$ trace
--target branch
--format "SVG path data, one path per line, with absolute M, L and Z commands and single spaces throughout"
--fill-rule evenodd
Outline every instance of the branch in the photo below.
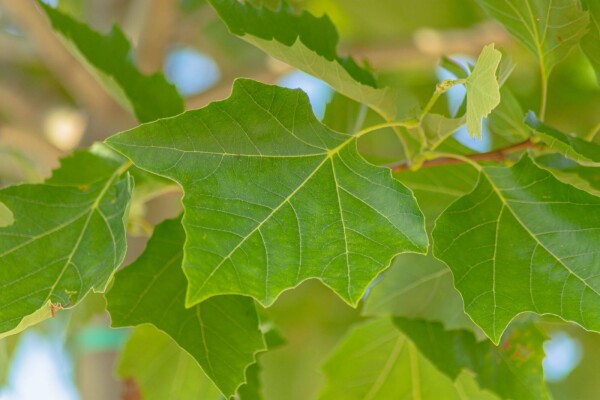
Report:
M 494 161 L 499 162 L 505 160 L 509 154 L 519 151 L 532 148 L 536 145 L 529 140 L 528 140 L 500 149 L 485 153 L 479 153 L 468 155 L 464 155 L 463 157 L 473 161 Z M 420 167 L 434 167 L 458 164 L 462 164 L 464 161 L 454 158 L 443 157 L 424 161 Z M 394 172 L 409 170 L 410 168 L 406 161 L 402 161 L 385 165 L 385 166 L 389 168 Z

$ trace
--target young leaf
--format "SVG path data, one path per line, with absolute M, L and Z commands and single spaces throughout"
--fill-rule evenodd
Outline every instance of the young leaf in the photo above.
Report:
M 230 98 L 178 116 L 142 126 L 109 138 L 107 143 L 130 158 L 139 167 L 175 180 L 185 189 L 183 224 L 187 234 L 183 267 L 189 282 L 186 305 L 192 305 L 218 294 L 240 294 L 252 296 L 265 305 L 271 305 L 281 292 L 311 278 L 320 279 L 348 303 L 356 305 L 373 279 L 390 264 L 392 257 L 403 252 L 426 252 L 427 244 L 423 217 L 410 190 L 394 179 L 388 169 L 373 166 L 362 159 L 356 148 L 357 135 L 347 135 L 333 131 L 316 121 L 304 92 L 265 85 L 249 80 L 237 80 Z
M 318 18 L 307 12 L 296 15 L 283 0 L 276 12 L 266 7 L 257 8 L 247 2 L 235 0 L 209 0 L 231 32 L 259 48 L 268 54 L 326 82 L 337 91 L 361 103 L 367 104 L 390 120 L 396 115 L 397 93 L 391 88 L 377 89 L 375 79 L 370 72 L 362 68 L 350 57 L 342 58 L 337 53 L 338 34 L 334 26 L 326 15 Z
M 595 70 L 598 82 L 600 85 L 600 3 L 596 0 L 583 0 L 583 4 L 585 4 L 590 17 L 590 27 L 589 31 L 581 40 L 581 47 L 587 56 Z
M 185 399 L 220 400 L 222 396 L 215 386 L 206 376 L 195 360 L 175 343 L 171 338 L 150 325 L 141 325 L 134 329 L 119 357 L 118 374 L 123 380 L 133 382 L 140 391 L 143 399 L 148 400 Z
M 478 0 L 486 12 L 503 24 L 508 31 L 537 57 L 542 69 L 542 79 L 547 80 L 554 66 L 566 56 L 570 50 L 578 44 L 581 37 L 585 34 L 589 19 L 588 14 L 581 11 L 577 0 Z
M 492 399 L 497 398 L 489 392 L 478 389 L 469 375 L 462 375 L 456 384 L 441 372 L 425 357 L 420 353 L 416 346 L 401 333 L 388 318 L 384 318 L 370 321 L 356 328 L 347 335 L 338 346 L 323 367 L 327 379 L 327 383 L 319 398 L 324 400 L 333 399 L 359 400 L 368 399 L 409 399 L 436 400 L 440 399 L 457 400 L 465 398 L 464 385 L 470 387 L 468 399 Z
M 477 61 L 472 73 L 468 77 L 465 82 L 467 93 L 467 102 L 466 113 L 467 129 L 470 135 L 474 137 L 481 138 L 482 126 L 482 119 L 488 116 L 493 109 L 500 103 L 500 86 L 496 73 L 502 57 L 502 53 L 494 48 L 494 44 L 490 44 L 484 47 Z
M 530 311 L 542 314 L 550 313 L 578 323 L 587 329 L 600 330 L 600 315 L 597 311 L 600 305 L 600 199 L 560 181 L 549 172 L 538 167 L 527 155 L 511 168 L 497 167 L 486 167 L 481 170 L 478 184 L 472 192 L 456 201 L 438 218 L 433 234 L 435 256 L 445 262 L 452 270 L 456 287 L 461 293 L 465 302 L 465 310 L 495 343 L 499 343 L 502 333 L 510 321 L 519 313 Z
M 181 268 L 185 235 L 179 219 L 165 221 L 157 226 L 143 254 L 133 263 L 116 274 L 114 285 L 106 296 L 113 326 L 118 327 L 150 323 L 170 336 L 198 362 L 207 375 L 225 396 L 231 396 L 246 379 L 245 372 L 247 367 L 255 362 L 256 353 L 266 350 L 263 337 L 258 327 L 259 322 L 253 301 L 247 297 L 237 296 L 221 296 L 212 298 L 192 308 L 184 308 L 186 280 Z
M 0 289 L 3 297 L 0 306 L 0 337 L 15 333 L 50 316 L 59 309 L 75 306 L 90 290 L 103 291 L 109 278 L 122 261 L 126 250 L 124 222 L 134 182 L 129 175 L 123 176 L 124 169 L 123 165 L 85 151 L 80 151 L 62 160 L 61 166 L 45 184 L 26 184 L 0 189 L 0 201 L 6 205 L 13 215 L 15 223 L 0 229 Z
M 55 31 L 59 33 L 66 41 L 72 45 L 78 55 L 92 66 L 101 82 L 105 84 L 111 94 L 126 107 L 133 111 L 139 121 L 146 122 L 178 114 L 184 111 L 183 101 L 177 92 L 174 86 L 167 82 L 162 75 L 158 73 L 148 76 L 139 72 L 131 61 L 131 47 L 122 31 L 115 25 L 109 35 L 103 35 L 91 29 L 86 25 L 40 1 L 40 5 L 50 20 Z
M 546 337 L 531 324 L 522 324 L 512 327 L 498 347 L 488 340 L 479 342 L 471 332 L 462 330 L 445 330 L 441 324 L 420 320 L 412 320 L 404 318 L 395 318 L 394 322 L 417 347 L 423 355 L 442 372 L 454 380 L 458 378 L 462 370 L 466 368 L 475 374 L 477 381 L 482 388 L 492 391 L 504 399 L 529 399 L 534 400 L 547 399 L 548 395 L 543 376 L 542 363 L 544 356 L 543 343 Z
M 553 149 L 585 166 L 596 167 L 600 166 L 600 145 L 563 133 L 545 124 L 538 120 L 534 113 L 530 111 L 527 115 L 525 121 L 528 126 L 536 131 L 537 135 L 541 138 L 543 142 Z

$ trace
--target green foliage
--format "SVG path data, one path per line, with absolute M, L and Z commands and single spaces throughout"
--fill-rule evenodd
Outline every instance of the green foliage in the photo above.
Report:
M 475 63 L 460 64 L 449 54 L 438 64 L 457 78 L 436 82 L 432 57 L 413 63 L 411 50 L 401 63 L 410 73 L 391 65 L 379 77 L 372 68 L 338 52 L 338 32 L 332 21 L 341 21 L 342 33 L 356 2 L 332 0 L 326 2 L 209 0 L 180 2 L 181 7 L 199 13 L 211 5 L 232 34 L 273 57 L 326 82 L 335 92 L 322 121 L 318 121 L 304 92 L 236 78 L 230 97 L 184 113 L 184 101 L 160 73 L 144 76 L 133 64 L 135 50 L 116 25 L 107 36 L 40 2 L 54 30 L 91 73 L 142 123 L 64 158 L 47 181 L 0 187 L 0 379 L 19 332 L 78 304 L 92 290 L 99 293 L 71 322 L 71 331 L 107 306 L 113 327 L 134 327 L 119 361 L 118 374 L 138 388 L 144 398 L 262 399 L 277 385 L 290 385 L 286 393 L 319 393 L 321 399 L 545 399 L 554 396 L 542 377 L 548 314 L 556 316 L 551 325 L 566 328 L 571 321 L 590 332 L 577 331 L 593 343 L 600 328 L 600 156 L 597 113 L 584 118 L 559 109 L 582 94 L 583 80 L 592 81 L 585 100 L 598 91 L 584 53 L 598 75 L 600 58 L 599 9 L 596 1 L 560 0 L 479 0 L 467 6 L 459 23 L 444 15 L 443 27 L 465 28 L 477 22 L 476 2 L 538 58 L 534 69 L 491 44 L 484 45 Z M 151 226 L 144 217 L 149 203 L 167 192 L 181 196 L 183 215 Z M 127 235 L 151 234 L 143 254 L 120 271 L 127 249 Z M 475 151 L 460 143 L 454 134 L 465 128 L 472 137 L 485 140 L 491 151 Z M 324 301 L 307 280 L 319 280 L 341 299 L 333 308 Z M 449 108 L 451 91 L 464 84 L 466 103 Z M 306 9 L 331 9 L 332 17 L 311 15 Z M 540 94 L 532 89 L 532 71 L 541 76 Z M 541 96 L 539 118 L 527 108 Z M 322 375 L 306 371 L 325 358 Z M 233 72 L 247 61 L 243 56 L 228 66 Z M 556 88 L 548 91 L 550 72 L 556 70 Z M 577 75 L 582 61 L 589 70 L 588 78 Z M 298 358 L 292 361 L 273 365 L 288 353 Z M 571 60 L 567 55 L 579 45 L 583 51 Z M 399 10 L 409 2 L 394 2 L 390 9 Z M 319 319 L 320 329 L 309 328 L 311 319 Z M 483 43 L 472 43 L 474 58 Z M 591 127 L 589 133 L 563 134 Z M 560 72 L 563 59 L 572 65 Z M 361 4 L 365 17 L 373 11 Z

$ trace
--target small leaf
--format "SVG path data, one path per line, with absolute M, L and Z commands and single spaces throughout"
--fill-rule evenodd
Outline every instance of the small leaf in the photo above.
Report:
M 235 0 L 209 0 L 231 32 L 261 49 L 273 57 L 289 64 L 326 82 L 339 92 L 359 102 L 369 105 L 390 120 L 396 115 L 397 94 L 391 88 L 377 89 L 375 79 L 370 72 L 362 68 L 350 57 L 342 58 L 337 53 L 338 34 L 334 26 L 326 15 L 318 18 L 305 11 L 298 15 L 293 12 L 284 0 L 276 12 L 266 7 L 257 8 L 247 2 Z
M 399 331 L 389 319 L 383 318 L 366 322 L 352 330 L 341 342 L 322 368 L 327 378 L 327 383 L 319 398 L 324 400 L 335 399 L 351 400 L 356 399 L 385 400 L 389 399 L 452 400 L 464 399 L 463 385 L 469 387 L 469 398 L 492 399 L 497 398 L 489 392 L 480 390 L 468 374 L 462 375 L 456 384 L 441 372 L 425 357 L 420 353 L 416 346 Z
M 426 252 L 427 244 L 423 217 L 410 190 L 394 179 L 388 169 L 373 166 L 362 159 L 356 148 L 357 137 L 332 131 L 317 121 L 311 111 L 306 95 L 301 90 L 290 90 L 241 79 L 236 81 L 230 98 L 178 116 L 142 126 L 109 138 L 107 143 L 130 158 L 137 166 L 177 181 L 185 190 L 183 223 L 187 234 L 183 267 L 189 282 L 186 305 L 192 305 L 218 294 L 241 294 L 254 297 L 264 305 L 271 305 L 281 292 L 311 278 L 320 279 L 348 303 L 356 305 L 373 279 L 390 264 L 392 257 L 403 252 Z
M 40 5 L 50 20 L 55 31 L 71 44 L 79 57 L 89 63 L 95 71 L 99 79 L 120 102 L 133 111 L 139 121 L 146 122 L 178 114 L 184 111 L 183 101 L 177 92 L 174 86 L 167 82 L 162 75 L 158 73 L 148 76 L 140 73 L 133 64 L 131 60 L 131 47 L 122 31 L 115 25 L 109 35 L 103 35 L 91 29 L 85 24 L 80 22 L 40 1 Z
M 600 85 L 600 3 L 596 0 L 583 0 L 583 3 L 587 8 L 590 18 L 590 27 L 588 32 L 581 40 L 581 47 L 591 63 L 596 73 L 598 82 Z
M 490 390 L 503 399 L 547 399 L 548 395 L 543 376 L 542 363 L 544 356 L 543 343 L 546 337 L 530 323 L 515 325 L 508 331 L 498 347 L 488 340 L 478 342 L 472 332 L 461 330 L 445 330 L 441 324 L 420 320 L 412 320 L 404 318 L 395 318 L 394 322 L 417 347 L 426 358 L 430 361 L 442 372 L 455 381 L 463 369 L 467 369 L 474 373 L 477 381 L 482 388 Z
M 496 74 L 502 57 L 502 53 L 494 48 L 494 44 L 490 44 L 484 47 L 470 76 L 466 79 L 465 84 L 467 92 L 467 109 L 466 113 L 467 129 L 470 135 L 474 137 L 481 138 L 482 128 L 482 119 L 488 116 L 491 112 L 500 102 L 500 86 Z
M 206 376 L 193 357 L 183 350 L 169 337 L 150 325 L 140 325 L 134 329 L 119 357 L 118 374 L 123 380 L 133 382 L 144 400 L 187 399 L 218 400 L 222 398 L 221 394 L 211 381 Z
M 245 371 L 247 367 L 255 362 L 256 353 L 266 350 L 263 337 L 258 327 L 259 322 L 253 301 L 247 297 L 237 296 L 223 296 L 215 297 L 189 309 L 184 307 L 186 280 L 181 268 L 185 235 L 179 219 L 165 221 L 157 226 L 143 254 L 133 263 L 116 274 L 113 287 L 107 295 L 108 309 L 115 327 L 130 326 L 148 323 L 152 324 L 169 335 L 198 362 L 207 375 L 227 397 L 233 395 L 238 387 L 246 381 Z
M 465 303 L 465 310 L 494 343 L 499 343 L 502 333 L 510 321 L 518 314 L 529 311 L 541 314 L 551 313 L 569 321 L 574 321 L 587 329 L 600 331 L 600 248 L 600 199 L 560 181 L 549 172 L 538 167 L 527 155 L 512 168 L 496 167 L 482 168 L 478 184 L 473 191 L 455 202 L 438 218 L 433 234 L 435 256 L 446 263 L 453 272 L 455 285 L 462 295 Z
M 596 167 L 600 166 L 600 145 L 563 133 L 545 124 L 538 120 L 534 113 L 530 111 L 527 115 L 525 120 L 528 126 L 535 130 L 537 134 L 542 140 L 546 144 L 553 149 L 585 166 Z
M 26 184 L 0 189 L 0 200 L 13 214 L 14 224 L 0 229 L 0 289 L 3 297 L 0 306 L 0 337 L 15 333 L 52 315 L 60 309 L 75 306 L 90 290 L 103 291 L 111 275 L 123 260 L 126 248 L 124 224 L 134 182 L 130 176 L 122 176 L 121 164 L 84 151 L 80 151 L 62 160 L 61 166 L 45 184 Z
M 585 34 L 589 19 L 588 14 L 581 11 L 577 0 L 477 0 L 486 11 L 486 12 L 503 24 L 510 34 L 518 40 L 536 56 L 542 68 L 542 79 L 547 80 L 554 66 L 567 56 L 570 50 L 578 44 L 581 37 Z

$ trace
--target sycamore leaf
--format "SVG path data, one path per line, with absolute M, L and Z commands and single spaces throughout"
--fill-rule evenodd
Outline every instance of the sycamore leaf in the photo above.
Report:
M 534 400 L 547 399 L 548 395 L 543 378 L 542 361 L 544 357 L 543 344 L 546 338 L 532 323 L 525 323 L 511 327 L 498 347 L 488 340 L 478 342 L 473 333 L 463 330 L 445 330 L 441 324 L 420 320 L 412 320 L 404 318 L 395 318 L 394 322 L 417 347 L 421 353 L 441 371 L 453 380 L 457 379 L 463 369 L 468 369 L 475 374 L 477 381 L 482 388 L 492 391 L 504 399 L 529 399 Z
M 465 116 L 458 118 L 449 118 L 440 114 L 428 113 L 423 119 L 420 127 L 423 131 L 427 139 L 428 147 L 435 150 L 438 147 L 465 124 L 466 120 Z
M 509 143 L 513 143 L 523 141 L 530 137 L 530 130 L 524 122 L 523 119 L 524 112 L 520 104 L 512 92 L 507 86 L 503 86 L 500 91 L 501 95 L 501 101 L 497 108 L 492 113 L 488 119 L 487 126 L 493 137 L 505 139 Z
M 179 219 L 165 221 L 157 226 L 143 254 L 133 263 L 116 274 L 113 287 L 106 296 L 113 326 L 118 327 L 150 323 L 170 336 L 199 363 L 206 374 L 227 397 L 233 395 L 238 387 L 246 381 L 245 372 L 247 367 L 255 362 L 256 353 L 266 350 L 254 304 L 250 298 L 239 296 L 220 296 L 212 298 L 192 308 L 184 308 L 186 280 L 181 268 L 185 235 Z
M 373 279 L 390 264 L 392 257 L 403 252 L 426 252 L 427 242 L 423 217 L 410 190 L 392 177 L 389 169 L 372 166 L 362 159 L 356 148 L 357 137 L 332 131 L 315 119 L 304 92 L 271 86 L 248 80 L 237 80 L 230 98 L 173 118 L 156 121 L 109 138 L 107 143 L 131 159 L 137 166 L 179 182 L 185 191 L 183 224 L 187 234 L 183 267 L 189 282 L 186 304 L 190 306 L 218 294 L 241 294 L 254 297 L 264 305 L 271 305 L 281 292 L 311 278 L 319 278 L 349 304 L 356 305 Z
M 40 1 L 40 5 L 48 17 L 55 31 L 61 35 L 74 49 L 77 55 L 91 65 L 96 75 L 109 90 L 121 103 L 134 112 L 139 121 L 145 122 L 178 114 L 184 111 L 183 101 L 177 92 L 174 86 L 167 82 L 161 74 L 145 75 L 139 72 L 131 61 L 131 46 L 122 31 L 115 25 L 109 35 L 103 35 L 93 30 L 84 24 Z
M 2 297 L 0 308 L 0 337 L 17 332 L 52 315 L 58 309 L 71 307 L 80 301 L 90 290 L 103 291 L 111 275 L 123 260 L 126 248 L 124 222 L 134 182 L 129 175 L 123 176 L 123 165 L 85 151 L 80 151 L 62 160 L 60 168 L 44 184 L 26 184 L 0 189 L 0 201 L 10 209 L 15 223 L 0 229 L 0 290 Z
M 583 4 L 586 5 L 590 18 L 590 27 L 589 31 L 581 40 L 581 47 L 591 63 L 596 73 L 598 82 L 600 85 L 600 3 L 596 0 L 583 0 Z
M 503 24 L 510 34 L 518 40 L 537 57 L 542 69 L 542 79 L 547 80 L 554 66 L 564 58 L 572 48 L 578 44 L 581 37 L 585 34 L 589 19 L 588 14 L 581 11 L 577 0 L 478 0 L 487 13 Z
M 140 391 L 143 399 L 148 400 L 166 400 L 189 399 L 218 400 L 222 398 L 221 394 L 211 381 L 206 376 L 195 360 L 166 335 L 150 325 L 141 325 L 134 329 L 120 356 L 117 372 L 120 378 L 127 381 L 133 382 Z
M 563 133 L 545 124 L 538 120 L 534 113 L 530 111 L 527 115 L 525 120 L 528 126 L 532 128 L 546 145 L 553 149 L 585 166 L 596 167 L 600 166 L 600 145 Z
M 361 103 L 367 104 L 390 120 L 396 115 L 398 94 L 391 88 L 377 89 L 374 76 L 368 71 L 362 68 L 350 57 L 342 58 L 337 53 L 338 35 L 334 25 L 326 15 L 318 18 L 307 12 L 297 15 L 283 1 L 276 12 L 266 7 L 257 8 L 247 2 L 235 0 L 209 0 L 231 32 L 264 51 L 268 54 L 326 82 L 335 90 Z
M 502 57 L 502 53 L 494 48 L 494 44 L 490 44 L 484 47 L 478 59 L 472 72 L 466 80 L 465 84 L 467 92 L 467 102 L 466 113 L 467 129 L 470 135 L 474 137 L 481 138 L 482 128 L 482 119 L 488 116 L 491 112 L 500 102 L 500 86 L 496 74 Z
M 493 399 L 498 398 L 489 392 L 480 390 L 469 374 L 461 375 L 456 384 L 433 365 L 427 358 L 422 355 L 414 344 L 396 328 L 389 319 L 383 318 L 370 321 L 355 328 L 343 339 L 323 367 L 327 379 L 327 383 L 319 398 L 325 400 L 333 399 L 358 400 L 418 399 L 423 400 Z
M 455 285 L 462 295 L 465 303 L 465 310 L 494 342 L 498 343 L 505 328 L 516 315 L 528 311 L 544 314 L 551 313 L 569 321 L 574 321 L 587 329 L 600 331 L 600 247 L 600 199 L 560 181 L 549 172 L 538 167 L 527 155 L 511 168 L 499 167 L 482 167 L 478 184 L 473 191 L 455 202 L 438 218 L 433 234 L 435 256 L 446 263 L 453 272 Z

